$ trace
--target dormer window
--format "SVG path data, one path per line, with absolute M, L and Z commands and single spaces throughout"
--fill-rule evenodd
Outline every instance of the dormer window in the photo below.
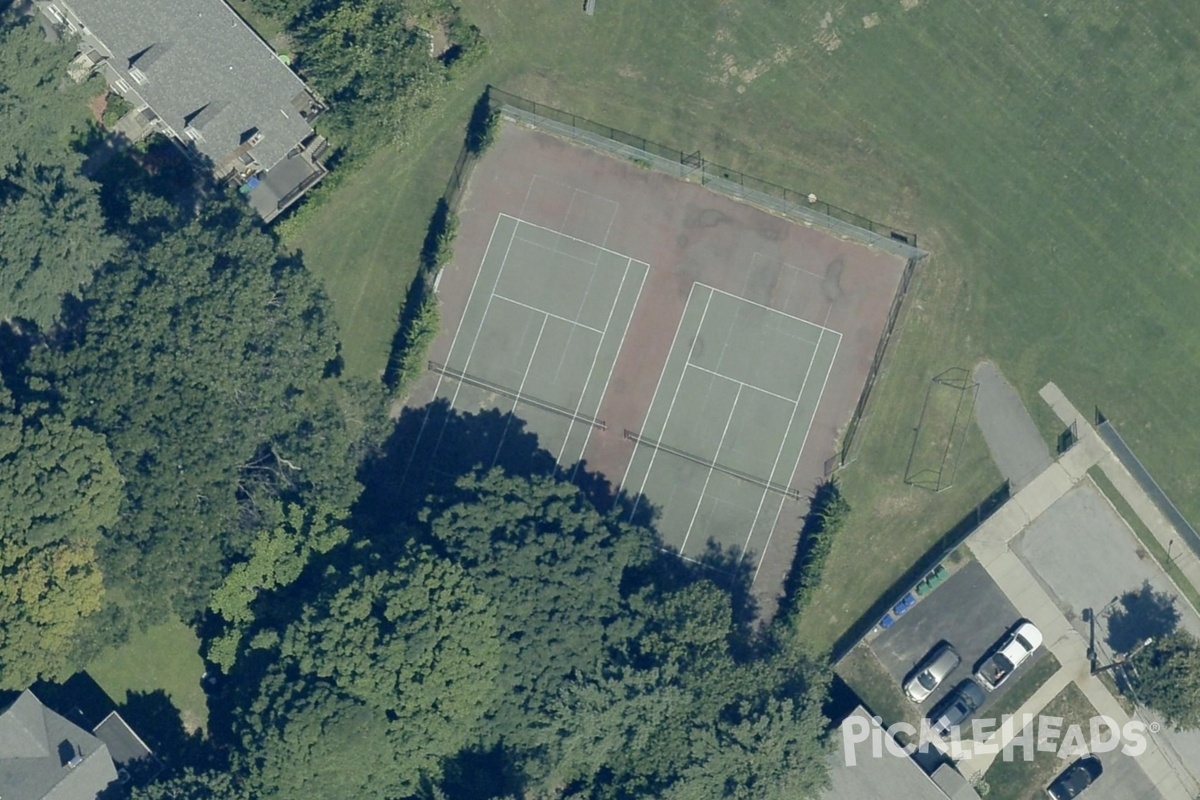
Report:
M 134 81 L 140 85 L 145 85 L 148 81 L 147 75 L 136 67 L 132 67 L 129 71 L 130 76 Z
M 185 128 L 184 132 L 191 140 L 196 142 L 203 141 L 203 137 L 199 130 L 193 127 L 189 126 Z

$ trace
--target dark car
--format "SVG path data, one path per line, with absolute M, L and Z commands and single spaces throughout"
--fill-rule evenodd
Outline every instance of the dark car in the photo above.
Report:
M 1078 796 L 1101 776 L 1103 768 L 1099 759 L 1092 754 L 1081 758 L 1074 762 L 1049 785 L 1046 793 L 1054 800 L 1069 800 Z
M 986 692 L 974 680 L 966 679 L 957 685 L 928 715 L 933 734 L 943 738 L 954 727 L 964 725 L 986 699 Z

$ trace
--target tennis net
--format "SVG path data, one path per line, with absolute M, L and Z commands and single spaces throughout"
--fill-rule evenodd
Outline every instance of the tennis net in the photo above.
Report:
M 608 425 L 602 420 L 577 413 L 573 410 L 499 385 L 480 377 L 471 375 L 435 361 L 429 361 L 428 366 L 430 370 L 463 383 L 510 398 L 519 403 L 528 405 L 591 426 L 600 430 L 606 430 Z
M 802 493 L 791 487 L 722 465 L 714 461 L 674 447 L 627 429 L 623 432 L 625 438 L 636 443 L 695 463 L 773 492 L 794 500 L 804 499 Z

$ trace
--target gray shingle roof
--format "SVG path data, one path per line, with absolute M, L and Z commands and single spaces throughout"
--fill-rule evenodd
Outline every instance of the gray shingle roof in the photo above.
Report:
M 43 705 L 28 689 L 0 716 L 0 797 L 4 800 L 95 800 L 98 793 L 118 776 L 104 743 Z
M 313 131 L 299 111 L 298 99 L 307 92 L 305 85 L 222 0 L 59 0 L 59 4 L 70 9 L 113 56 L 107 64 L 182 138 L 188 121 L 202 135 L 195 147 L 219 167 L 257 131 L 263 138 L 251 149 L 261 165 L 268 170 Z M 139 84 L 130 74 L 131 66 L 145 74 L 147 81 Z

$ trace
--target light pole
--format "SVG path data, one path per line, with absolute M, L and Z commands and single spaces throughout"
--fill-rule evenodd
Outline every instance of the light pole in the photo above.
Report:
M 1092 608 L 1084 609 L 1085 618 L 1089 623 L 1089 641 L 1087 651 L 1087 655 L 1092 676 L 1097 674 L 1098 668 L 1097 664 L 1098 662 L 1095 644 L 1095 620 L 1097 615 Z M 1102 608 L 1100 615 L 1105 614 L 1112 605 L 1119 601 L 1120 596 L 1116 595 Z

